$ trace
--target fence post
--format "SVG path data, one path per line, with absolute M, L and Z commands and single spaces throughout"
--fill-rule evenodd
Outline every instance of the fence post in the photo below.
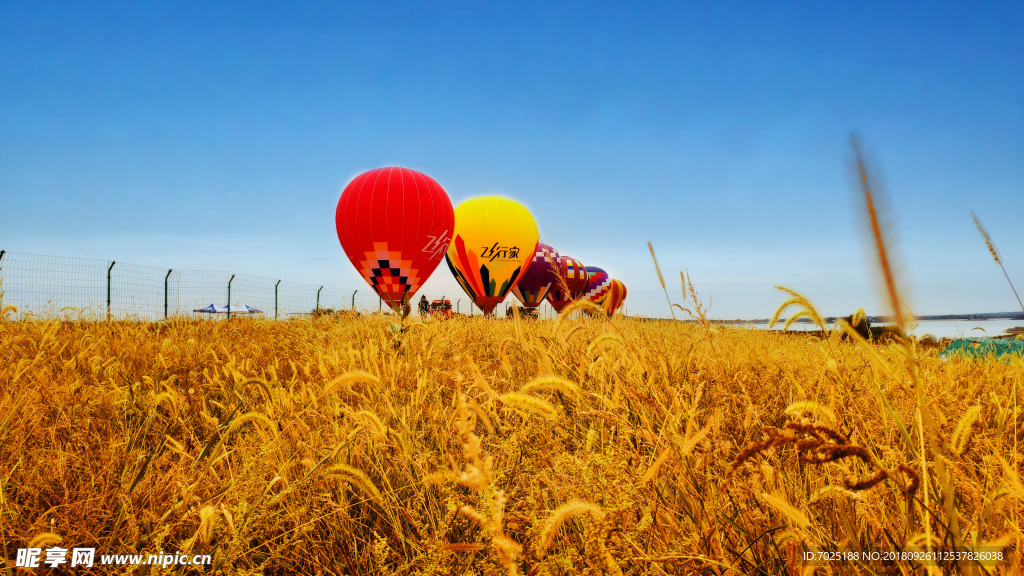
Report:
M 459 309 L 461 301 L 462 300 L 457 300 L 456 305 L 456 311 L 458 314 L 460 310 Z
M 169 296 L 168 298 L 169 290 L 169 277 L 173 269 L 169 269 L 165 278 L 165 290 L 164 297 L 165 295 L 164 310 L 164 319 L 166 320 L 168 316 L 168 306 Z
M 382 311 L 382 298 L 379 297 L 379 311 Z
M 229 280 L 227 290 L 227 320 L 230 320 L 231 314 L 231 285 L 235 275 L 233 274 Z
M 353 291 L 351 308 L 354 312 L 355 309 L 354 300 L 355 300 L 355 296 L 358 291 L 358 290 Z
M 107 275 L 107 320 L 109 321 L 111 317 L 111 273 L 112 269 L 117 262 L 113 260 L 108 268 Z
M 2 261 L 2 259 L 6 251 L 4 250 L 0 250 L 0 261 Z
M 275 285 L 274 296 L 274 315 L 275 321 L 278 317 L 278 287 L 281 282 L 280 278 Z
M 316 310 L 319 311 L 320 307 L 320 293 L 322 290 L 323 286 L 322 286 L 318 289 L 317 293 L 316 306 Z

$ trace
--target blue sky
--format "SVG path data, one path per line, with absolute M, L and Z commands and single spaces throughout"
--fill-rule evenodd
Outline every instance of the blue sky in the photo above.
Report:
M 366 169 L 396 164 L 425 172 L 444 186 L 453 202 L 492 192 L 515 198 L 531 208 L 545 242 L 626 282 L 628 312 L 666 316 L 668 310 L 645 245 L 652 240 L 677 301 L 678 271 L 686 268 L 716 318 L 767 318 L 784 297 L 771 287 L 779 283 L 804 292 L 825 314 L 847 314 L 859 307 L 879 313 L 850 171 L 849 133 L 859 132 L 886 186 L 913 309 L 920 314 L 1014 310 L 1017 302 L 972 224 L 970 209 L 984 221 L 1018 287 L 1024 282 L 1024 3 L 923 2 L 537 3 L 422 2 L 366 3 L 295 2 L 274 7 L 242 2 L 51 3 L 3 2 L 0 8 L 0 250 L 113 259 L 163 267 L 220 269 L 369 291 L 338 245 L 332 218 L 341 188 Z M 460 290 L 442 262 L 423 290 L 430 298 Z

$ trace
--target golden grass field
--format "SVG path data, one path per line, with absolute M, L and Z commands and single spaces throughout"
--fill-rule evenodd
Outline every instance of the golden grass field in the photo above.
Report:
M 228 574 L 842 574 L 920 574 L 929 569 L 911 561 L 883 564 L 847 560 L 807 566 L 801 554 L 813 549 L 887 552 L 913 546 L 935 550 L 992 546 L 1008 559 L 994 565 L 940 564 L 932 572 L 1019 573 L 1024 497 L 1021 474 L 1023 360 L 940 360 L 934 349 L 874 344 L 696 324 L 582 317 L 536 322 L 467 318 L 424 323 L 371 316 L 278 322 L 246 319 L 149 323 L 37 320 L 0 323 L 0 535 L 6 574 L 30 573 L 12 565 L 17 547 L 86 546 L 110 553 L 192 552 L 212 555 L 215 570 Z

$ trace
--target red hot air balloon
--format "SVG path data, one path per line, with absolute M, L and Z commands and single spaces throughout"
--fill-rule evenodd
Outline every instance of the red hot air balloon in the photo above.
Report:
M 595 267 L 587 267 L 586 270 L 588 274 L 588 287 L 583 297 L 592 302 L 599 304 L 607 294 L 610 287 L 610 277 L 603 269 Z
M 438 183 L 423 173 L 400 167 L 386 167 L 362 173 L 350 182 L 342 192 L 336 211 L 336 226 L 339 240 L 348 258 L 379 296 L 393 308 L 400 306 L 404 298 L 411 298 L 442 260 L 451 241 L 454 224 L 454 211 L 448 195 Z
M 579 260 L 566 256 L 561 256 L 560 273 L 560 279 L 553 284 L 547 295 L 547 299 L 554 309 L 559 312 L 566 306 L 578 298 L 586 291 L 588 284 L 587 270 Z
M 532 260 L 512 289 L 513 294 L 519 299 L 526 308 L 536 308 L 542 303 L 549 290 L 553 288 L 559 277 L 561 258 L 555 249 L 545 244 L 538 242 Z

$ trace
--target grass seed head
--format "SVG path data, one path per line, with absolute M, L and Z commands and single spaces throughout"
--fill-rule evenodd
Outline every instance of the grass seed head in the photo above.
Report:
M 586 514 L 598 519 L 603 518 L 605 514 L 602 508 L 598 505 L 577 500 L 573 500 L 564 504 L 553 511 L 544 524 L 540 535 L 539 552 L 542 556 L 550 549 L 559 530 L 565 523 L 573 518 Z

